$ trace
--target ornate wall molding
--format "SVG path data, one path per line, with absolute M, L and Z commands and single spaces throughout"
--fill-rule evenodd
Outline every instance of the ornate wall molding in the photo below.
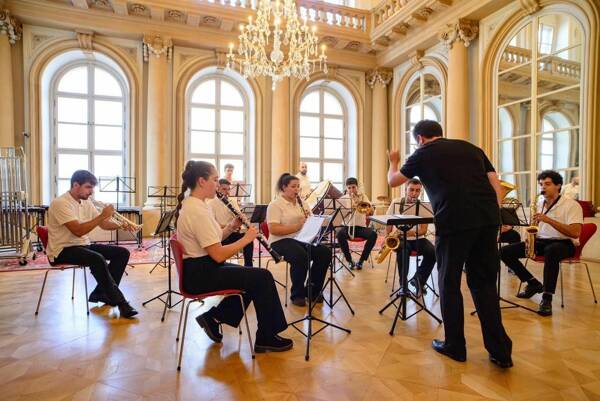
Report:
M 155 57 L 159 58 L 164 54 L 169 62 L 172 58 L 173 48 L 173 44 L 171 38 L 164 38 L 160 35 L 156 34 L 157 35 L 144 35 L 143 42 L 143 58 L 145 62 L 148 62 L 150 54 L 154 55 Z
M 520 5 L 522 9 L 526 11 L 528 15 L 530 15 L 538 11 L 540 8 L 539 0 L 519 0 Z
M 439 37 L 449 51 L 456 41 L 461 41 L 465 47 L 468 47 L 472 41 L 476 38 L 479 30 L 478 21 L 466 19 L 459 19 L 457 23 L 447 25 L 447 28 L 440 32 Z
M 422 59 L 424 55 L 424 50 L 415 50 L 414 52 L 409 55 L 409 59 L 412 66 L 417 68 L 422 69 L 423 67 Z
M 393 77 L 393 73 L 391 70 L 383 68 L 378 68 L 373 70 L 372 70 L 367 73 L 367 83 L 371 89 L 375 87 L 376 84 L 386 87 L 391 81 Z
M 21 39 L 22 35 L 22 26 L 17 19 L 10 15 L 10 11 L 6 10 L 0 9 L 0 34 L 7 34 L 10 45 L 14 45 L 17 41 Z
M 93 50 L 93 41 L 94 33 L 93 31 L 83 30 L 76 30 L 77 39 L 79 44 L 79 46 L 83 51 L 88 52 L 92 52 Z

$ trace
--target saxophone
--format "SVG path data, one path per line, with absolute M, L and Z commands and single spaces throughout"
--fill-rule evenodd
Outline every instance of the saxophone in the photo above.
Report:
M 529 226 L 526 229 L 527 235 L 525 243 L 526 255 L 528 258 L 533 259 L 536 257 L 535 250 L 535 242 L 536 238 L 539 228 L 536 223 L 533 219 L 535 214 L 537 214 L 537 197 L 530 203 L 530 217 L 531 221 Z
M 385 238 L 383 246 L 379 252 L 376 258 L 376 263 L 382 263 L 386 258 L 392 250 L 396 250 L 400 245 L 400 235 L 403 233 L 399 230 L 397 230 L 390 234 Z

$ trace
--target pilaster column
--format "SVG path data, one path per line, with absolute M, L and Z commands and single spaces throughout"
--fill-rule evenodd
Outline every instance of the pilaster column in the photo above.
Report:
M 0 10 L 0 147 L 15 147 L 14 118 L 14 100 L 13 85 L 12 68 L 11 45 L 14 45 L 21 37 L 22 30 L 21 26 L 15 18 L 10 15 L 9 10 Z
M 144 35 L 143 50 L 144 59 L 148 64 L 147 120 L 146 131 L 146 174 L 148 186 L 157 186 L 170 185 L 170 174 L 171 168 L 168 157 L 170 153 L 166 147 L 170 140 L 168 133 L 170 132 L 168 114 L 169 107 L 168 80 L 168 64 L 171 60 L 172 46 L 171 40 L 158 35 Z M 148 198 L 146 202 L 147 206 L 158 203 L 155 199 Z
M 446 101 L 446 135 L 448 138 L 470 140 L 469 107 L 468 57 L 467 48 L 476 37 L 478 32 L 478 22 L 461 18 L 457 23 L 448 25 L 447 29 L 440 33 L 440 40 L 445 44 L 448 51 L 448 81 Z
M 388 108 L 387 85 L 391 82 L 393 75 L 392 71 L 387 69 L 378 68 L 369 72 L 367 76 L 367 82 L 372 90 L 372 108 L 373 112 L 372 119 L 372 152 L 371 193 L 372 201 L 375 201 L 377 196 L 388 194 L 387 171 L 387 159 L 386 154 L 388 143 Z
M 272 188 L 281 174 L 285 172 L 296 173 L 293 171 L 289 171 L 290 167 L 290 134 L 289 130 L 290 124 L 290 78 L 285 78 L 278 82 L 273 92 L 272 105 L 271 144 L 271 183 L 270 187 Z

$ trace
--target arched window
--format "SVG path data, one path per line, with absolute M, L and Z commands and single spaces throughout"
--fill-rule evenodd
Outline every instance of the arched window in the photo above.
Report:
M 407 157 L 414 152 L 417 144 L 412 134 L 412 131 L 416 123 L 424 119 L 433 120 L 442 124 L 442 95 L 440 83 L 434 75 L 425 71 L 419 71 L 411 78 L 404 94 L 403 112 L 404 120 L 403 145 L 404 156 Z
M 353 140 L 349 140 L 349 127 L 354 127 L 349 122 L 352 117 L 348 113 L 349 108 L 356 114 L 352 101 L 346 98 L 352 97 L 348 91 L 339 84 L 325 81 L 313 83 L 303 94 L 300 105 L 299 130 L 299 152 L 300 160 L 307 163 L 309 177 L 313 185 L 324 180 L 331 180 L 339 189 L 343 189 L 345 177 L 355 174 Z M 351 107 L 347 106 L 350 101 Z
M 117 201 L 117 194 L 111 191 L 115 188 L 115 177 L 127 176 L 128 120 L 127 84 L 122 74 L 112 66 L 97 59 L 93 60 L 78 59 L 65 65 L 55 73 L 52 79 L 52 86 L 50 145 L 51 156 L 50 173 L 53 182 L 50 188 L 52 197 L 58 196 L 70 189 L 70 179 L 73 172 L 80 169 L 89 170 L 101 180 L 99 187 L 95 191 L 95 199 L 113 203 Z M 123 193 L 118 201 L 122 203 L 128 201 L 127 194 Z
M 249 102 L 245 89 L 235 80 L 219 72 L 215 69 L 210 69 L 191 81 L 188 89 L 187 102 L 187 115 L 186 148 L 187 159 L 204 160 L 214 164 L 222 175 L 226 164 L 234 164 L 234 180 L 246 183 L 251 183 L 250 146 L 249 129 L 250 125 L 248 116 L 249 108 Z
M 581 114 L 580 109 L 581 84 L 583 75 L 585 40 L 582 26 L 576 17 L 562 11 L 554 12 L 550 6 L 522 21 L 506 39 L 504 50 L 496 61 L 496 151 L 497 165 L 502 178 L 517 185 L 517 197 L 527 204 L 537 191 L 536 176 L 542 169 L 555 169 L 561 173 L 566 182 L 579 175 Z M 510 118 L 510 130 L 506 128 L 508 114 Z

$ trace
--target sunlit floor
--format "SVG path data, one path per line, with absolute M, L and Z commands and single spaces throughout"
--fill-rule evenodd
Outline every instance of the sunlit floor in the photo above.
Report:
M 318 317 L 352 329 L 351 335 L 327 327 L 312 341 L 310 361 L 304 361 L 305 341 L 301 334 L 290 328 L 285 334 L 295 340 L 294 350 L 284 353 L 259 354 L 253 362 L 246 338 L 240 337 L 235 329 L 226 329 L 223 345 L 213 344 L 190 317 L 182 370 L 177 372 L 175 337 L 180 307 L 167 313 L 167 320 L 161 324 L 162 303 L 154 302 L 143 308 L 141 302 L 165 290 L 167 273 L 159 268 L 150 276 L 150 266 L 131 268 L 122 286 L 129 299 L 140 311 L 139 320 L 129 321 L 115 318 L 109 307 L 93 308 L 89 318 L 85 313 L 82 272 L 77 275 L 75 301 L 71 300 L 71 272 L 50 272 L 39 316 L 33 314 L 43 276 L 43 272 L 1 273 L 0 281 L 0 399 L 5 400 L 242 400 L 482 400 L 600 400 L 600 305 L 594 304 L 583 266 L 572 266 L 565 269 L 565 309 L 555 298 L 553 318 L 543 318 L 522 309 L 506 309 L 502 316 L 514 344 L 514 369 L 503 371 L 489 363 L 482 341 L 477 317 L 465 316 L 469 361 L 460 364 L 440 356 L 430 348 L 431 338 L 443 337 L 443 328 L 423 312 L 397 325 L 395 336 L 388 335 L 393 315 L 392 308 L 382 315 L 377 312 L 388 300 L 392 280 L 385 284 L 386 265 L 357 272 L 353 279 L 347 272 L 338 272 L 339 282 L 356 312 L 354 317 L 341 300 L 331 311 L 327 306 L 316 308 Z M 512 299 L 517 287 L 517 279 L 504 273 L 503 293 Z M 305 310 L 291 305 L 285 310 L 289 321 L 301 317 Z M 425 301 L 439 315 L 438 300 L 429 292 Z M 599 264 L 591 264 L 592 277 L 600 284 Z M 284 279 L 283 265 L 272 268 L 277 278 Z M 466 312 L 472 309 L 471 297 L 465 290 Z M 254 311 L 250 309 L 251 327 L 256 327 Z M 542 268 L 536 265 L 533 270 L 539 278 Z M 525 304 L 535 308 L 537 298 Z

